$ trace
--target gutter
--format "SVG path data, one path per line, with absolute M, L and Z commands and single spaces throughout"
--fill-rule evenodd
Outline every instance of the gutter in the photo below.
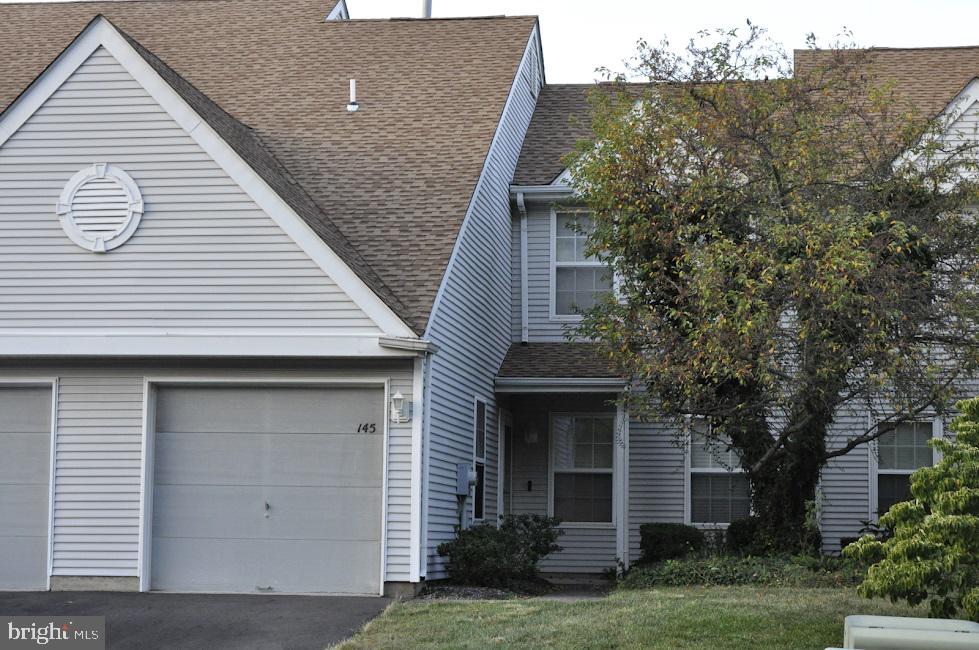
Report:
M 433 343 L 426 340 L 392 336 L 380 336 L 378 339 L 378 345 L 383 348 L 397 350 L 428 354 L 433 354 L 438 352 L 439 348 Z
M 563 185 L 510 185 L 510 191 L 511 197 L 515 198 L 520 195 L 524 195 L 524 200 L 539 201 L 559 201 L 573 198 L 575 194 L 574 190 L 569 186 Z

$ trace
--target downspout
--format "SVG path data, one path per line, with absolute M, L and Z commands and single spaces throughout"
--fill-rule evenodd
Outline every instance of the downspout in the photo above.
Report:
M 516 197 L 516 202 L 520 216 L 520 281 L 521 341 L 524 345 L 529 342 L 528 273 L 528 218 L 524 192 L 517 192 Z

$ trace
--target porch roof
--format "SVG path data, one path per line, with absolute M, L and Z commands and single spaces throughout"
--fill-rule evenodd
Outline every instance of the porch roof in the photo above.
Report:
M 621 389 L 625 382 L 611 367 L 608 361 L 599 353 L 597 345 L 586 343 L 516 343 L 511 346 L 501 367 L 496 380 L 497 390 L 503 390 L 534 386 L 571 389 L 575 387 L 610 390 Z

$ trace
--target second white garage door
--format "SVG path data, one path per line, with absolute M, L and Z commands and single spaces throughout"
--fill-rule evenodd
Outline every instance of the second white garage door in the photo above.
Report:
M 152 589 L 193 591 L 379 593 L 380 587 L 384 394 L 381 388 L 285 386 L 187 386 L 160 386 L 156 392 L 156 412 L 151 581 Z

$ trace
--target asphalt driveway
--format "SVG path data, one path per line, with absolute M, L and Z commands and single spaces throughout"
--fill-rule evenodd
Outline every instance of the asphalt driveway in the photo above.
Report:
M 151 593 L 61 592 L 0 592 L 0 615 L 82 615 L 106 617 L 107 648 L 151 650 L 160 649 L 200 650 L 299 649 L 321 650 L 353 634 L 390 604 L 388 599 L 373 597 L 319 596 L 216 595 Z

